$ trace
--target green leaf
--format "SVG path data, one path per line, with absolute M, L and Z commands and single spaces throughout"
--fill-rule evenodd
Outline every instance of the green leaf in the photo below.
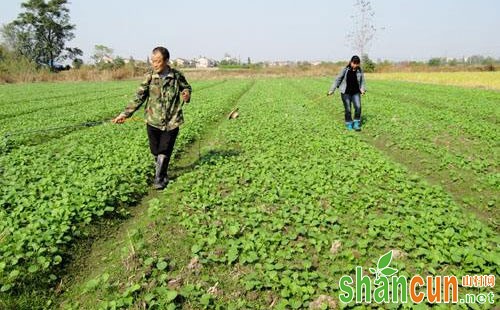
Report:
M 148 303 L 149 307 L 151 302 L 155 297 L 156 296 L 152 293 L 146 293 L 148 294 L 144 295 L 144 300 Z
M 94 290 L 99 284 L 99 280 L 97 279 L 90 279 L 85 285 L 85 290 L 90 291 Z
M 18 277 L 20 273 L 20 271 L 16 269 L 12 271 L 11 271 L 9 275 L 9 278 L 14 279 Z
M 240 227 L 237 225 L 232 225 L 234 226 L 230 226 L 228 230 L 229 230 L 229 234 L 231 235 L 235 235 L 240 231 Z
M 196 254 L 201 251 L 202 247 L 199 245 L 198 244 L 194 244 L 191 248 L 191 252 L 194 254 Z
M 387 267 L 390 263 L 392 259 L 392 250 L 391 250 L 379 258 L 377 265 L 377 268 L 381 270 Z
M 54 264 L 56 264 L 56 265 L 62 262 L 62 257 L 58 255 L 57 254 L 54 258 Z
M 285 288 L 286 289 L 282 289 L 280 293 L 283 298 L 288 298 L 290 296 L 290 292 L 289 290 Z
M 170 302 L 174 300 L 178 295 L 177 291 L 172 290 L 168 290 L 164 296 L 165 299 L 163 299 L 167 302 Z
M 129 288 L 128 289 L 128 290 L 130 293 L 135 292 L 141 289 L 141 285 L 137 283 L 135 284 Z
M 235 245 L 228 250 L 227 256 L 227 260 L 229 264 L 233 263 L 238 257 L 239 251 L 238 253 L 238 249 Z
M 163 270 L 167 267 L 167 263 L 164 261 L 159 261 L 161 262 L 158 262 L 156 267 L 158 268 L 156 269 Z
M 151 266 L 153 264 L 154 260 L 154 259 L 155 258 L 149 257 L 144 261 L 144 265 L 147 266 Z
M 206 307 L 210 304 L 212 299 L 212 295 L 207 293 L 206 293 L 202 295 L 200 299 L 200 303 L 204 306 Z
M 381 273 L 387 277 L 389 277 L 397 273 L 398 271 L 399 270 L 389 267 L 387 267 L 383 269 L 382 268 Z
M 302 301 L 298 299 L 294 298 L 294 299 L 289 300 L 290 304 L 293 309 L 297 309 L 301 308 L 302 304 Z
M 101 276 L 101 278 L 102 282 L 106 283 L 107 282 L 109 278 L 109 274 L 107 273 L 103 273 Z
M 1 292 L 6 292 L 10 290 L 11 286 L 11 284 L 7 284 L 3 285 L 0 289 Z
M 456 254 L 452 254 L 451 257 L 452 261 L 456 263 L 460 263 L 461 261 L 462 260 L 460 255 Z

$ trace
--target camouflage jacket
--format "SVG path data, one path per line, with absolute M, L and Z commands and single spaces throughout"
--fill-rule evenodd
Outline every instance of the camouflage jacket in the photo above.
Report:
M 182 73 L 170 67 L 165 75 L 152 72 L 147 73 L 136 94 L 136 98 L 131 102 L 127 106 L 121 114 L 127 117 L 131 117 L 133 113 L 139 109 L 144 102 L 147 102 L 145 108 L 145 121 L 150 125 L 159 129 L 169 131 L 178 127 L 184 122 L 182 109 L 183 103 L 181 96 L 181 92 L 187 88 L 191 93 L 192 89 Z

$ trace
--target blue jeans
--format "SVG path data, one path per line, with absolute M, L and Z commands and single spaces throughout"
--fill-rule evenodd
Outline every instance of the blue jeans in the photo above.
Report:
M 351 95 L 349 94 L 341 94 L 341 98 L 343 102 L 345 111 L 345 121 L 348 122 L 352 122 L 351 104 L 355 105 L 354 106 L 355 112 L 354 119 L 356 120 L 360 120 L 361 116 L 361 100 L 360 93 L 359 93 Z

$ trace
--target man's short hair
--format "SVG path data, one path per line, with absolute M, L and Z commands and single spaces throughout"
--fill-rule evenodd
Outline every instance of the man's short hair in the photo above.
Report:
M 155 47 L 152 52 L 153 54 L 158 53 L 160 53 L 162 56 L 164 61 L 168 60 L 170 59 L 170 55 L 168 50 L 164 47 L 158 46 L 160 47 Z

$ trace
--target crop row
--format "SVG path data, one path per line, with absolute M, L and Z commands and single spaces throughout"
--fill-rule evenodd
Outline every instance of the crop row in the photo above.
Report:
M 35 113 L 40 111 L 63 107 L 69 107 L 82 101 L 82 99 L 98 101 L 101 97 L 108 97 L 109 95 L 124 94 L 126 89 L 117 87 L 115 88 L 102 89 L 100 90 L 96 89 L 84 91 L 81 91 L 77 93 L 66 94 L 47 99 L 41 99 L 35 96 L 30 98 L 19 99 L 18 101 L 14 100 L 11 101 L 8 106 L 4 107 L 0 115 L 0 119 L 15 118 L 19 118 L 29 114 Z
M 398 110 L 393 110 L 387 111 L 393 115 L 406 114 L 410 114 L 415 117 L 425 117 L 428 125 L 420 129 L 423 131 L 429 131 L 435 135 L 442 135 L 446 134 L 456 139 L 462 137 L 473 142 L 478 142 L 479 146 L 486 148 L 491 148 L 496 142 L 495 131 L 498 115 L 500 115 L 500 107 L 493 102 L 499 102 L 500 95 L 496 94 L 496 100 L 493 99 L 495 92 L 482 91 L 487 94 L 490 93 L 491 99 L 489 100 L 484 99 L 485 95 L 476 98 L 457 95 L 453 93 L 453 88 L 448 90 L 442 89 L 440 93 L 430 92 L 416 88 L 409 87 L 405 88 L 402 86 L 400 90 L 396 90 L 391 86 L 384 83 L 377 83 L 373 93 L 378 98 L 384 98 L 399 102 Z M 407 124 L 407 126 L 415 126 L 412 124 Z M 404 109 L 407 113 L 402 113 Z
M 24 84 L 4 85 L 0 85 L 0 107 L 2 107 L 3 112 L 7 112 L 5 108 L 19 105 L 21 107 L 25 105 L 30 106 L 31 104 L 40 103 L 51 102 L 52 100 L 63 99 L 68 99 L 82 94 L 101 93 L 111 89 L 124 88 L 130 87 L 130 83 L 118 82 L 90 82 L 86 83 L 35 83 L 28 85 Z
M 28 85 L 24 84 L 4 85 L 0 85 L 0 107 L 2 107 L 2 113 L 7 112 L 3 108 L 7 107 L 12 108 L 12 105 L 19 105 L 28 107 L 32 104 L 39 103 L 44 107 L 46 102 L 50 102 L 53 100 L 68 99 L 94 93 L 105 93 L 111 90 L 121 89 L 128 93 L 130 89 L 137 86 L 137 81 L 121 81 L 119 82 L 87 82 L 83 83 L 79 82 L 59 83 L 35 83 Z M 196 81 L 192 84 L 199 90 L 217 85 L 222 81 Z
M 0 280 L 2 292 L 9 290 L 17 283 L 40 280 L 46 275 L 51 280 L 55 279 L 54 267 L 64 262 L 67 245 L 76 237 L 81 236 L 83 227 L 91 223 L 94 219 L 107 213 L 118 212 L 138 199 L 147 191 L 149 178 L 153 170 L 153 162 L 148 150 L 144 125 L 137 122 L 132 122 L 122 125 L 106 124 L 73 133 L 42 145 L 20 148 L 0 158 Z M 185 115 L 189 122 L 182 128 L 177 147 L 183 147 L 199 135 L 204 128 L 220 117 L 224 107 L 228 108 L 251 84 L 247 81 L 237 81 L 224 84 L 224 89 L 208 88 L 193 95 L 193 101 L 185 109 Z
M 13 104 L 11 109 L 5 112 L 7 116 L 12 116 L 2 120 L 2 126 L 0 132 L 0 151 L 7 151 L 25 145 L 34 145 L 44 143 L 51 139 L 58 138 L 79 129 L 94 125 L 100 121 L 104 121 L 112 118 L 122 109 L 133 94 L 131 81 L 117 85 L 111 84 L 108 89 L 100 87 L 93 90 L 84 86 L 85 91 L 77 93 L 73 90 L 69 93 L 65 93 L 62 98 L 58 95 L 53 98 L 42 100 L 35 96 L 31 97 L 31 101 Z M 215 84 L 213 83 L 202 82 L 192 85 L 196 88 L 199 84 L 202 89 Z M 66 86 L 60 86 L 63 90 Z M 16 100 L 14 95 L 12 100 Z

